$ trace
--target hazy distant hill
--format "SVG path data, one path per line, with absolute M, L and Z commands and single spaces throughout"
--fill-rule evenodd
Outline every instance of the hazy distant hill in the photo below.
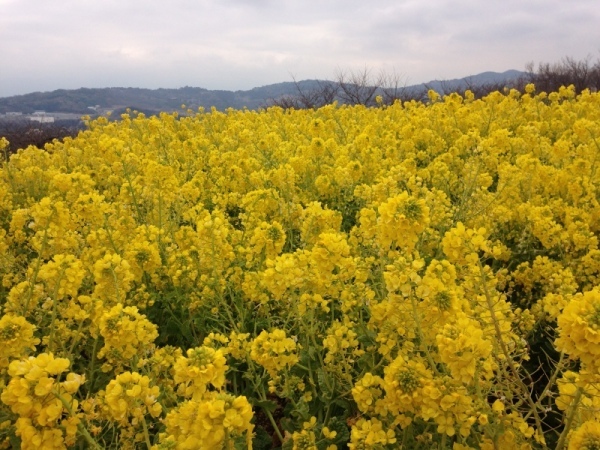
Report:
M 527 73 L 516 70 L 510 70 L 500 73 L 488 71 L 476 75 L 458 79 L 444 80 L 434 80 L 426 83 L 427 87 L 437 91 L 462 90 L 474 85 L 477 86 L 499 84 L 517 80 L 527 75 Z
M 305 92 L 318 87 L 320 83 L 329 83 L 328 81 L 304 80 L 297 83 L 289 82 L 278 83 L 243 91 L 210 90 L 196 87 L 185 87 L 176 89 L 106 88 L 84 88 L 73 90 L 58 90 L 50 92 L 37 92 L 24 95 L 0 98 L 0 113 L 17 112 L 28 114 L 38 111 L 86 114 L 94 115 L 96 111 L 101 112 L 112 110 L 117 114 L 127 107 L 152 114 L 162 111 L 172 111 L 181 110 L 182 103 L 195 111 L 199 106 L 208 109 L 213 106 L 220 110 L 231 107 L 238 109 L 244 108 L 255 109 L 266 106 L 271 100 L 297 94 L 298 87 Z M 416 90 L 428 87 L 439 90 L 455 87 L 460 88 L 464 86 L 508 82 L 524 74 L 514 69 L 503 73 L 488 72 L 455 80 L 440 81 L 436 80 L 419 85 L 407 86 L 406 90 Z

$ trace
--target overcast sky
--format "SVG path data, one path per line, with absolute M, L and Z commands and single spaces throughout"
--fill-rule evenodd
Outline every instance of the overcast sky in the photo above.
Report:
M 290 0 L 0 0 L 0 97 L 39 91 L 85 87 L 118 87 L 175 88 L 187 86 L 232 90 L 245 89 L 295 79 L 332 79 L 337 70 L 354 71 L 369 68 L 374 72 L 397 73 L 408 84 L 467 76 L 486 71 L 524 70 L 526 62 L 555 62 L 566 56 L 582 59 L 589 55 L 595 60 L 600 56 L 600 6 L 597 0 Z

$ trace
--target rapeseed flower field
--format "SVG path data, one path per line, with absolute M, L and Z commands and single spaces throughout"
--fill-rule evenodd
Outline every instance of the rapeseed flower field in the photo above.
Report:
M 470 92 L 441 97 L 431 90 L 427 104 L 415 101 L 375 107 L 329 105 L 315 110 L 203 111 L 147 117 L 131 114 L 114 123 L 100 118 L 77 136 L 39 148 L 28 147 L 4 160 L 0 172 L 0 448 L 47 449 L 344 449 L 600 449 L 600 94 L 566 87 L 547 95 L 528 85 L 524 94 L 512 89 L 476 99 Z

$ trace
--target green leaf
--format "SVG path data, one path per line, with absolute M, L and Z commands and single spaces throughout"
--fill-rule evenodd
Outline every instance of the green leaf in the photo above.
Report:
M 255 435 L 252 441 L 253 447 L 256 450 L 268 450 L 273 448 L 273 442 L 272 438 L 263 428 L 257 427 L 255 430 Z
M 300 400 L 296 405 L 296 406 L 292 412 L 292 415 L 299 418 L 302 421 L 308 421 L 310 418 L 310 413 L 309 406 L 304 400 Z
M 327 383 L 333 383 L 333 380 L 327 380 L 326 375 L 322 369 L 317 370 L 317 377 L 318 385 L 324 399 L 329 400 L 333 397 L 333 391 Z
M 336 431 L 337 433 L 336 437 L 334 438 L 333 442 L 338 445 L 342 444 L 346 444 L 350 439 L 350 432 L 348 426 L 344 420 L 338 417 L 334 417 L 329 420 L 328 427 L 331 431 Z
M 296 430 L 294 424 L 294 422 L 288 417 L 284 417 L 280 419 L 280 425 L 283 430 L 291 434 L 292 433 Z
M 338 398 L 332 403 L 341 409 L 343 413 L 335 415 L 337 416 L 335 417 L 341 419 L 346 419 L 356 407 L 350 402 L 347 400 L 342 398 Z
M 281 448 L 283 450 L 292 450 L 293 448 L 293 440 L 291 439 L 287 439 L 283 444 Z
M 260 407 L 261 408 L 266 411 L 271 413 L 275 411 L 278 405 L 274 401 L 268 400 L 253 400 L 252 402 L 254 406 Z

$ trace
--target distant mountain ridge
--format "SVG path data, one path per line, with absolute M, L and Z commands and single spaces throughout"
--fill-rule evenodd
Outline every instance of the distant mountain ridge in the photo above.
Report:
M 457 90 L 465 89 L 471 86 L 493 85 L 515 81 L 528 75 L 528 73 L 526 72 L 515 70 L 509 70 L 501 73 L 488 71 L 473 76 L 469 76 L 458 79 L 444 80 L 435 80 L 422 84 L 432 89 L 438 91 L 458 89 Z
M 61 89 L 50 92 L 36 92 L 22 95 L 0 98 L 0 114 L 13 113 L 31 114 L 35 111 L 44 111 L 49 114 L 56 113 L 87 114 L 92 115 L 101 114 L 111 111 L 118 113 L 126 108 L 130 108 L 150 114 L 161 112 L 181 111 L 182 104 L 194 110 L 200 107 L 207 109 L 214 107 L 221 111 L 228 108 L 243 109 L 256 109 L 267 106 L 270 101 L 283 97 L 296 95 L 299 89 L 309 91 L 331 81 L 324 80 L 303 80 L 298 82 L 285 82 L 268 85 L 247 90 L 230 91 L 224 90 L 212 90 L 196 87 L 186 87 L 175 89 L 165 89 L 123 88 L 119 87 L 107 88 L 83 88 L 72 90 Z M 487 72 L 454 80 L 434 80 L 430 82 L 403 87 L 408 92 L 428 88 L 440 91 L 451 89 L 462 89 L 471 86 L 500 83 L 508 83 L 526 75 L 525 71 L 509 70 L 501 73 Z

